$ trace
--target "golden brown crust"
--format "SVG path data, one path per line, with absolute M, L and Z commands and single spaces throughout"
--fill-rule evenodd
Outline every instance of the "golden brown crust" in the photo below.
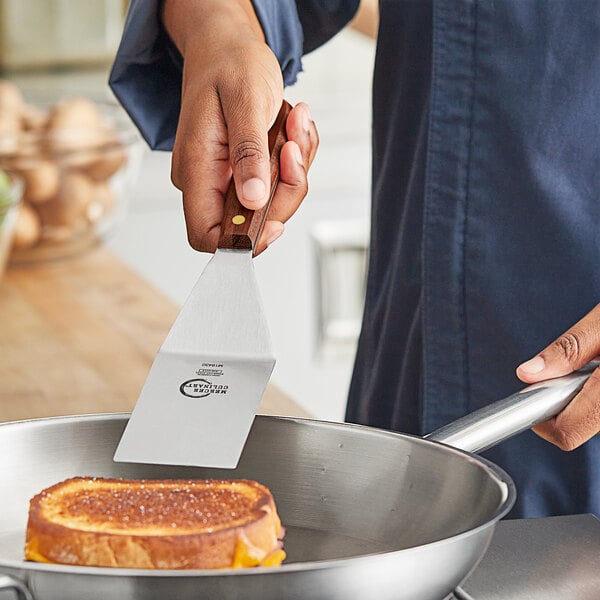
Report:
M 284 556 L 278 538 L 282 529 L 271 492 L 264 486 L 251 480 L 130 480 L 77 477 L 63 481 L 42 491 L 31 500 L 27 529 L 25 554 L 27 559 L 75 565 L 167 569 L 201 569 L 280 564 Z

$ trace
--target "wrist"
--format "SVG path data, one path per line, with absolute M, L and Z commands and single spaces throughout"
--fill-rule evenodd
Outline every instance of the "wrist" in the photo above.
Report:
M 185 0 L 163 0 L 161 15 L 162 21 L 169 35 L 181 53 L 185 58 L 186 48 L 194 43 L 200 36 L 204 38 L 208 35 L 210 39 L 203 39 L 202 44 L 220 41 L 225 29 L 234 32 L 236 36 L 245 35 L 251 36 L 264 43 L 265 37 L 251 0 L 199 0 L 192 2 Z

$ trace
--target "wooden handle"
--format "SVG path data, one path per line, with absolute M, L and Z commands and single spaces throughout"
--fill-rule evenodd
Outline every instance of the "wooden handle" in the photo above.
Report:
M 287 140 L 286 129 L 287 117 L 292 107 L 285 99 L 274 124 L 269 131 L 268 136 L 269 151 L 271 159 L 270 163 L 271 171 L 271 187 L 268 201 L 262 208 L 254 211 L 244 207 L 239 201 L 233 179 L 227 191 L 224 208 L 224 215 L 221 226 L 221 236 L 218 243 L 218 247 L 224 249 L 235 249 L 252 250 L 254 254 L 255 245 L 262 231 L 266 218 L 279 178 L 279 158 L 282 147 Z

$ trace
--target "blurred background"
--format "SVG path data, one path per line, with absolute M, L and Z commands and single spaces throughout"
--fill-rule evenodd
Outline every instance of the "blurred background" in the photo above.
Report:
M 291 104 L 302 100 L 309 104 L 322 141 L 309 177 L 310 191 L 301 208 L 287 225 L 285 234 L 266 252 L 254 261 L 277 358 L 272 382 L 316 418 L 342 420 L 362 311 L 369 228 L 370 181 L 371 81 L 377 20 L 376 1 L 364 1 L 355 22 L 326 45 L 305 57 L 298 83 L 285 92 Z M 125 0 L 0 0 L 0 77 L 17 85 L 30 103 L 81 95 L 99 103 L 115 103 L 107 85 L 108 73 L 120 39 L 127 6 Z M 170 152 L 152 152 L 140 142 L 138 169 L 125 194 L 117 225 L 102 232 L 102 243 L 179 306 L 183 303 L 210 256 L 192 251 L 187 242 L 179 192 L 170 183 Z

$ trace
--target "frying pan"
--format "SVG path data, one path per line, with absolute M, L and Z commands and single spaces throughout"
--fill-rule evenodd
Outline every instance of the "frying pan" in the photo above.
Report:
M 497 522 L 509 511 L 515 500 L 515 487 L 506 472 L 471 452 L 478 452 L 561 411 L 579 390 L 592 368 L 530 387 L 447 426 L 425 438 L 354 425 L 289 418 L 257 416 L 237 470 L 228 470 L 115 463 L 112 457 L 128 418 L 127 414 L 88 415 L 23 421 L 0 424 L 0 480 L 4 483 L 0 499 L 0 590 L 11 590 L 21 600 L 143 600 L 186 599 L 313 600 L 319 599 L 440 600 L 452 592 L 474 569 L 487 549 Z M 29 499 L 46 486 L 76 475 L 137 478 L 251 478 L 270 487 L 286 530 L 285 546 L 289 558 L 282 567 L 209 571 L 163 571 L 65 566 L 27 562 L 22 557 Z

